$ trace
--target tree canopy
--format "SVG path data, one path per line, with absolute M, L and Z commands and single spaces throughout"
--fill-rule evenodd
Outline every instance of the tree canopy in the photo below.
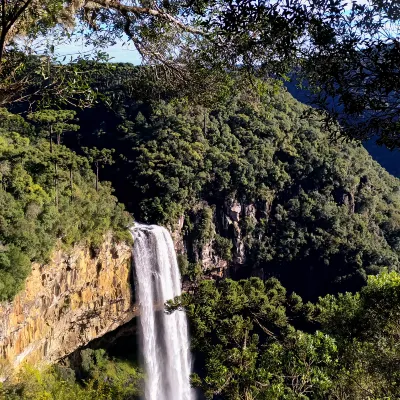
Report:
M 197 356 L 196 372 L 192 377 L 193 385 L 202 388 L 207 399 L 255 399 L 270 400 L 391 399 L 398 398 L 400 392 L 398 375 L 399 349 L 397 344 L 399 308 L 399 274 L 384 272 L 378 276 L 369 278 L 368 285 L 355 295 L 347 294 L 320 298 L 316 304 L 305 303 L 295 294 L 288 294 L 278 281 L 272 278 L 264 282 L 257 278 L 238 281 L 226 280 L 219 283 L 204 280 L 195 291 L 169 302 L 166 308 L 171 311 L 184 307 L 190 321 L 193 349 Z
M 31 262 L 46 262 L 57 243 L 67 246 L 84 241 L 95 248 L 102 243 L 104 234 L 109 230 L 113 230 L 118 238 L 130 238 L 125 228 L 130 219 L 112 193 L 111 187 L 106 183 L 95 186 L 95 178 L 86 159 L 76 154 L 62 145 L 54 145 L 52 152 L 47 139 L 43 139 L 34 128 L 21 117 L 0 109 L 0 287 L 0 301 L 11 299 L 21 288 L 30 271 Z
M 277 276 L 289 290 L 295 290 L 307 299 L 329 292 L 359 289 L 366 281 L 366 276 L 386 267 L 397 269 L 399 265 L 398 231 L 400 226 L 398 181 L 377 164 L 360 145 L 344 143 L 333 143 L 318 118 L 305 118 L 308 108 L 295 100 L 273 80 L 268 83 L 256 80 L 255 87 L 243 88 L 238 83 L 226 98 L 207 108 L 176 97 L 165 100 L 145 100 L 129 89 L 124 92 L 124 82 L 118 78 L 106 91 L 106 102 L 78 113 L 81 125 L 79 146 L 74 140 L 65 142 L 80 152 L 82 146 L 116 149 L 115 164 L 104 168 L 101 175 L 113 183 L 117 195 L 138 220 L 173 226 L 181 216 L 185 216 L 184 230 L 189 264 L 184 269 L 193 277 L 202 247 L 211 242 L 218 254 L 228 261 L 238 258 L 237 247 L 233 248 L 235 233 L 232 223 L 227 225 L 221 216 L 233 199 L 241 204 L 242 210 L 247 207 L 257 209 L 252 216 L 242 212 L 239 223 L 246 261 L 241 272 L 245 276 L 256 274 Z M 124 77 L 125 66 L 115 68 L 115 77 L 120 68 Z
M 350 137 L 361 138 L 377 136 L 379 142 L 391 147 L 397 146 L 399 98 L 398 68 L 400 47 L 398 40 L 400 15 L 398 2 L 394 0 L 372 0 L 348 3 L 344 0 L 299 0 L 254 2 L 246 0 L 231 2 L 226 0 L 162 1 L 146 2 L 127 0 L 71 0 L 66 2 L 18 1 L 3 2 L 0 9 L 2 20 L 0 36 L 0 66 L 3 77 L 2 97 L 4 102 L 15 101 L 16 92 L 30 82 L 38 69 L 44 73 L 51 57 L 56 36 L 53 29 L 72 29 L 98 50 L 118 41 L 128 39 L 133 43 L 145 63 L 154 66 L 160 66 L 159 73 L 153 73 L 152 78 L 176 83 L 189 82 L 198 90 L 204 73 L 213 74 L 224 70 L 239 71 L 245 78 L 249 73 L 283 79 L 292 73 L 316 92 L 315 104 L 326 113 L 327 126 L 332 118 L 339 118 L 342 130 Z M 14 38 L 22 36 L 32 39 L 41 35 L 50 38 L 52 43 L 45 53 L 45 62 L 40 62 L 34 67 Z M 65 69 L 59 65 L 45 78 L 51 80 L 39 90 L 52 89 L 53 93 L 62 91 L 61 87 L 66 84 Z M 70 78 L 68 82 L 72 82 L 78 92 L 84 92 L 84 81 Z

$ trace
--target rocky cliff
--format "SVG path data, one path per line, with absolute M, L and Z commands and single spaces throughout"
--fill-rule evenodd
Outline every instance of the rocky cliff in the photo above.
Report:
M 55 251 L 50 262 L 45 265 L 33 264 L 31 273 L 27 280 L 24 288 L 11 303 L 0 304 L 0 360 L 5 372 L 4 366 L 16 367 L 24 361 L 35 363 L 41 362 L 48 363 L 54 362 L 65 356 L 94 339 L 99 337 L 132 319 L 135 314 L 134 299 L 131 283 L 131 247 L 125 244 L 116 244 L 109 235 L 94 256 L 87 247 L 77 246 L 68 252 L 60 250 Z
M 231 197 L 219 206 L 211 205 L 206 202 L 199 203 L 186 215 L 181 216 L 175 225 L 168 228 L 171 230 L 177 253 L 186 256 L 189 263 L 196 263 L 201 266 L 202 278 L 219 279 L 228 276 L 235 276 L 236 272 L 246 264 L 247 251 L 252 239 L 251 232 L 261 221 L 268 221 L 270 210 L 270 203 L 266 201 L 248 204 L 242 203 Z M 221 241 L 221 237 L 224 238 L 226 248 L 230 247 L 229 258 L 227 252 L 221 251 L 221 245 L 217 242 Z

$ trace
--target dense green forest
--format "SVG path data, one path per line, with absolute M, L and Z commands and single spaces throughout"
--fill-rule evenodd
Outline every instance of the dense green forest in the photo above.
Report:
M 104 234 L 112 229 L 117 240 L 130 238 L 125 229 L 131 219 L 122 206 L 112 194 L 111 186 L 105 182 L 95 191 L 95 177 L 87 159 L 77 155 L 63 145 L 52 143 L 56 138 L 49 139 L 49 130 L 52 125 L 55 133 L 66 127 L 57 119 L 62 120 L 58 111 L 54 121 L 46 119 L 45 124 L 35 127 L 21 117 L 0 109 L 0 247 L 0 301 L 11 299 L 21 288 L 31 268 L 31 262 L 48 262 L 52 250 L 58 245 L 67 247 L 84 241 L 95 250 L 102 243 Z
M 383 267 L 397 270 L 399 263 L 398 233 L 400 228 L 399 181 L 379 166 L 359 144 L 335 141 L 325 132 L 323 124 L 317 117 L 307 116 L 308 108 L 294 99 L 274 81 L 254 81 L 253 87 L 246 88 L 233 78 L 226 79 L 207 106 L 195 104 L 170 92 L 162 92 L 163 100 L 159 100 L 149 83 L 129 79 L 129 68 L 134 72 L 136 68 L 117 64 L 111 71 L 107 69 L 93 84 L 105 96 L 96 106 L 78 113 L 81 129 L 76 133 L 65 136 L 65 143 L 79 152 L 82 146 L 115 149 L 115 164 L 105 167 L 101 174 L 113 183 L 117 196 L 139 221 L 173 225 L 184 214 L 186 240 L 198 249 L 208 240 L 223 244 L 222 251 L 228 259 L 233 251 L 228 247 L 234 233 L 222 226 L 220 215 L 226 203 L 235 199 L 243 205 L 256 205 L 256 216 L 244 216 L 239 223 L 243 236 L 247 261 L 239 273 L 244 277 L 254 274 L 278 277 L 289 290 L 294 290 L 307 299 L 338 291 L 357 290 L 365 283 L 367 275 L 376 273 Z M 196 257 L 189 251 L 190 276 L 194 275 Z
M 188 244 L 188 254 L 180 257 L 182 271 L 194 284 L 193 291 L 169 304 L 169 312 L 185 307 L 189 319 L 196 362 L 192 383 L 211 399 L 394 399 L 398 397 L 398 334 L 400 193 L 399 182 L 376 163 L 362 147 L 353 143 L 333 141 L 320 120 L 307 114 L 308 108 L 295 100 L 276 82 L 254 80 L 254 86 L 245 88 L 233 79 L 227 79 L 208 103 L 196 104 L 169 91 L 155 97 L 150 88 L 124 78 L 133 66 L 115 65 L 92 84 L 100 94 L 97 103 L 89 108 L 18 110 L 21 116 L 2 109 L 0 140 L 1 150 L 2 242 L 1 299 L 10 299 L 20 289 L 33 261 L 45 262 L 56 245 L 67 246 L 84 241 L 96 249 L 106 231 L 112 229 L 118 239 L 128 239 L 126 228 L 130 220 L 121 203 L 140 221 L 173 226 L 181 215 L 185 216 L 184 239 Z M 0 395 L 5 399 L 67 399 L 72 395 L 78 399 L 137 399 L 142 391 L 143 374 L 132 361 L 112 358 L 103 351 L 86 349 L 82 351 L 80 367 L 57 366 L 44 371 L 27 368 L 20 372 L 17 382 L 9 381 L 1 385 Z M 220 220 L 227 203 L 233 200 L 256 207 L 254 215 L 245 215 L 239 222 L 247 259 L 234 276 L 243 280 L 201 281 L 202 272 L 194 253 L 210 242 L 221 257 L 234 264 L 235 251 L 231 227 L 225 228 Z
M 274 277 L 263 283 L 259 278 L 237 281 L 225 280 L 218 284 L 213 281 L 203 281 L 194 294 L 185 294 L 180 302 L 170 303 L 170 310 L 185 306 L 191 323 L 192 345 L 198 356 L 198 374 L 192 375 L 192 383 L 202 389 L 208 399 L 321 399 L 397 399 L 400 393 L 399 358 L 400 354 L 398 343 L 400 307 L 399 299 L 400 281 L 398 273 L 385 272 L 376 277 L 370 277 L 367 285 L 357 294 L 330 295 L 319 299 L 315 304 L 303 303 L 300 297 L 294 294 L 289 294 Z
M 189 292 L 166 303 L 166 312 L 187 311 L 196 361 L 191 383 L 209 400 L 392 400 L 400 398 L 399 308 L 400 181 L 387 173 L 356 141 L 372 140 L 391 149 L 399 148 L 400 88 L 400 4 L 398 0 L 291 0 L 279 1 L 173 0 L 2 0 L 0 12 L 0 301 L 11 301 L 21 288 L 33 262 L 46 263 L 54 250 L 84 243 L 95 256 L 106 232 L 113 232 L 115 240 L 131 240 L 126 228 L 134 219 L 174 228 L 183 222 L 179 265 Z M 127 353 L 117 356 L 89 344 L 70 359 L 40 371 L 26 365 L 0 384 L 0 400 L 140 399 L 145 375 Z M 141 67 L 110 63 L 106 49 L 129 41 Z M 294 100 L 282 86 L 290 79 L 297 89 L 307 88 L 313 95 L 314 110 Z M 202 264 L 204 253 L 211 263 L 223 261 L 228 267 L 213 280 Z M 63 55 L 60 50 L 79 43 L 83 53 Z

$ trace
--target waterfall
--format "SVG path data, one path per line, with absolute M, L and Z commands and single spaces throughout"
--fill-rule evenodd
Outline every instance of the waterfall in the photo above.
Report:
M 194 400 L 194 395 L 189 382 L 191 363 L 187 322 L 185 312 L 177 311 L 171 314 L 166 314 L 163 307 L 165 302 L 181 294 L 181 279 L 172 239 L 167 229 L 157 226 L 136 224 L 131 230 L 134 240 L 133 254 L 135 267 L 135 280 L 136 294 L 140 312 L 140 321 L 139 325 L 141 340 L 141 348 L 146 372 L 145 393 L 144 400 Z

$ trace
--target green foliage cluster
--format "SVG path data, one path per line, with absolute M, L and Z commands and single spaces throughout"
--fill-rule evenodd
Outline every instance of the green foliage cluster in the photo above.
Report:
M 77 379 L 74 370 L 58 365 L 41 371 L 26 365 L 13 380 L 0 384 L 0 400 L 42 400 L 46 399 L 67 400 L 73 399 L 80 400 L 130 400 L 139 399 L 143 375 L 141 371 L 128 361 L 108 358 L 104 350 L 92 350 L 88 349 L 82 351 L 82 368 L 85 374 L 81 379 Z
M 277 276 L 285 286 L 311 298 L 339 290 L 358 290 L 366 281 L 366 276 L 384 267 L 399 268 L 400 198 L 399 181 L 391 176 L 373 160 L 362 147 L 352 143 L 332 142 L 320 120 L 307 115 L 308 108 L 295 100 L 274 82 L 254 81 L 254 87 L 229 91 L 226 100 L 208 108 L 190 103 L 184 99 L 142 101 L 133 96 L 124 95 L 118 79 L 114 84 L 120 96 L 113 100 L 113 113 L 103 105 L 78 115 L 82 123 L 81 140 L 84 145 L 114 148 L 121 156 L 113 167 L 106 167 L 104 174 L 112 181 L 120 200 L 124 202 L 139 220 L 164 224 L 174 223 L 183 214 L 187 214 L 185 231 L 199 246 L 210 238 L 215 225 L 216 233 L 225 238 L 234 235 L 218 220 L 228 199 L 235 199 L 245 205 L 254 204 L 257 210 L 256 220 L 242 215 L 239 225 L 243 228 L 249 275 L 254 268 L 268 276 Z M 110 80 L 108 91 L 114 86 Z
M 178 254 L 177 257 L 177 261 L 180 272 L 182 276 L 186 275 L 188 271 L 189 265 L 188 259 L 186 255 L 184 254 Z
M 51 135 L 55 132 L 57 139 L 57 144 L 61 144 L 61 137 L 64 132 L 68 132 L 77 131 L 79 128 L 79 126 L 75 124 L 69 123 L 69 121 L 75 118 L 76 113 L 71 110 L 58 110 L 44 109 L 44 110 L 35 112 L 28 115 L 28 119 L 34 122 L 38 123 L 42 126 L 44 131 L 44 135 Z
M 200 360 L 199 373 L 192 376 L 192 383 L 202 388 L 207 398 L 242 399 L 307 399 L 306 395 L 312 387 L 313 392 L 323 391 L 330 384 L 328 372 L 337 350 L 334 340 L 318 332 L 310 334 L 297 330 L 289 323 L 296 310 L 299 315 L 304 306 L 297 296 L 288 297 L 285 290 L 274 277 L 264 284 L 258 277 L 240 281 L 225 280 L 217 284 L 213 281 L 202 281 L 193 295 L 184 294 L 180 306 L 184 305 L 191 325 L 192 345 Z M 170 307 L 175 308 L 177 304 L 170 303 Z
M 377 276 L 370 276 L 367 285 L 358 294 L 329 295 L 321 299 L 315 304 L 305 303 L 295 294 L 288 295 L 282 285 L 274 277 L 263 283 L 258 277 L 239 281 L 225 280 L 218 283 L 209 280 L 201 282 L 194 294 L 186 294 L 168 304 L 169 312 L 184 306 L 190 321 L 193 349 L 197 354 L 197 373 L 192 376 L 193 385 L 202 388 L 208 400 L 222 398 L 227 400 L 250 399 L 270 400 L 343 399 L 361 400 L 396 399 L 400 396 L 399 374 L 398 363 L 400 352 L 398 344 L 400 308 L 400 275 L 395 272 L 383 272 Z
M 208 244 L 215 242 L 216 235 L 214 223 L 213 222 L 214 210 L 206 204 L 200 204 L 200 207 L 195 206 L 188 214 L 188 218 L 186 218 L 184 229 L 187 235 L 190 235 L 191 248 L 189 248 L 189 258 L 193 261 L 198 261 L 194 255 L 194 253 L 198 253 Z
M 339 377 L 337 385 L 349 394 L 351 399 L 396 399 L 400 397 L 400 372 L 399 368 L 400 352 L 398 342 L 400 331 L 399 323 L 400 317 L 400 276 L 396 271 L 382 273 L 377 276 L 368 276 L 368 284 L 359 293 L 353 294 L 348 293 L 335 296 L 329 295 L 319 300 L 314 310 L 313 319 L 321 324 L 323 331 L 336 339 L 340 352 L 340 368 L 342 373 Z
M 104 233 L 113 229 L 118 239 L 127 238 L 125 228 L 129 221 L 128 215 L 112 194 L 112 189 L 108 183 L 103 183 L 97 193 L 95 189 L 95 178 L 86 159 L 77 155 L 62 145 L 49 145 L 49 141 L 36 132 L 35 128 L 18 116 L 1 109 L 0 114 L 0 301 L 10 299 L 18 292 L 30 270 L 31 261 L 46 262 L 57 241 L 66 246 L 83 241 L 95 247 L 101 245 Z
M 233 248 L 232 242 L 230 239 L 223 237 L 218 234 L 216 234 L 214 238 L 214 248 L 218 256 L 222 258 L 224 260 L 230 261 L 232 257 L 232 246 Z

